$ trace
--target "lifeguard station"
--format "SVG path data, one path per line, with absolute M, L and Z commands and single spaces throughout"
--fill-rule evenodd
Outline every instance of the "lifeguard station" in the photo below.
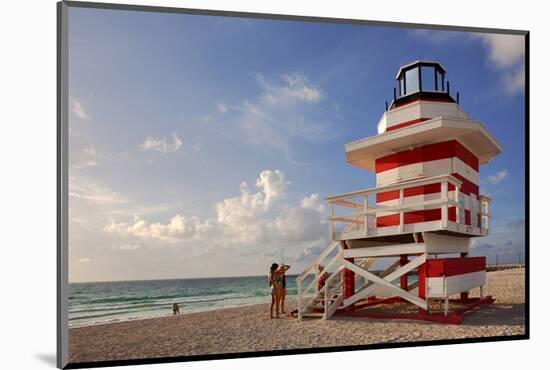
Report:
M 485 257 L 468 257 L 471 238 L 487 236 L 490 222 L 489 206 L 491 199 L 479 193 L 479 165 L 489 162 L 501 152 L 500 144 L 480 122 L 472 119 L 459 105 L 459 94 L 452 98 L 444 67 L 439 62 L 421 60 L 401 67 L 396 75 L 397 85 L 393 92 L 393 101 L 387 107 L 377 125 L 378 134 L 345 145 L 346 162 L 376 174 L 376 187 L 327 196 L 329 245 L 297 279 L 299 317 L 315 316 L 328 319 L 337 314 L 367 317 L 418 319 L 449 323 L 460 323 L 465 312 L 479 305 L 495 302 L 492 297 L 483 295 L 486 263 Z M 410 303 L 419 309 L 394 312 L 372 310 L 385 303 Z M 369 270 L 379 258 L 393 259 L 385 269 L 376 273 Z M 322 287 L 318 287 L 319 278 L 330 270 L 330 275 Z M 374 296 L 380 287 L 389 295 L 382 297 Z M 479 287 L 479 296 L 469 297 L 469 291 Z

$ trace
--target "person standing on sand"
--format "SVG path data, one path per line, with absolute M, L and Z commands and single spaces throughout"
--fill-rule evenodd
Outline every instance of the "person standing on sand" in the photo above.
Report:
M 176 303 L 174 303 L 173 306 L 173 316 L 180 315 L 179 305 Z
M 278 263 L 273 263 L 270 268 L 270 271 L 268 277 L 268 281 L 270 289 L 271 298 L 270 311 L 270 318 L 273 319 L 273 309 L 275 305 L 276 311 L 276 318 L 279 318 L 280 309 L 279 302 L 280 304 L 280 299 L 282 282 L 282 278 L 281 274 L 278 270 Z
M 289 265 L 282 264 L 279 268 L 278 270 L 281 275 L 282 279 L 280 301 L 281 313 L 286 314 L 285 308 L 286 288 L 286 277 L 285 275 L 286 271 L 290 269 Z

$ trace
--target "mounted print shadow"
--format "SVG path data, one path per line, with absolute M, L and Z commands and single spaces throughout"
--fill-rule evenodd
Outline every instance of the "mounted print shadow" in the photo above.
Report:
M 528 250 L 528 159 L 527 32 L 240 13 L 69 2 L 60 4 L 60 199 L 59 366 L 68 368 L 319 352 L 528 338 L 527 276 Z

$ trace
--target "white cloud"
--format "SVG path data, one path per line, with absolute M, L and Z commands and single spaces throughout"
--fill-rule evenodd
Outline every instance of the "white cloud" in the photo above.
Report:
M 127 203 L 128 199 L 122 195 L 106 187 L 96 183 L 90 180 L 79 177 L 69 176 L 69 196 L 75 199 L 82 200 L 98 205 L 110 205 Z
M 203 231 L 208 228 L 208 224 L 201 225 L 198 217 L 185 217 L 177 214 L 166 224 L 158 223 L 150 223 L 138 217 L 131 223 L 124 223 L 126 222 L 117 223 L 112 220 L 110 224 L 103 229 L 109 233 L 114 233 L 141 238 L 146 238 L 155 239 L 172 242 L 189 239 L 199 239 Z
M 227 106 L 225 104 L 221 103 L 219 103 L 217 108 L 220 113 L 226 113 L 228 110 Z
M 164 154 L 177 151 L 181 146 L 182 142 L 177 133 L 172 133 L 172 143 L 165 137 L 160 138 L 148 137 L 145 140 L 140 146 L 142 151 L 157 151 Z
M 287 209 L 274 221 L 275 230 L 279 238 L 293 242 L 299 242 L 319 239 L 324 237 L 326 230 L 323 224 L 322 214 L 323 206 L 318 201 L 318 194 L 313 194 L 301 200 L 301 206 Z
M 83 104 L 79 101 L 75 99 L 71 99 L 70 101 L 71 111 L 75 114 L 81 119 L 83 120 L 87 120 L 89 118 L 89 114 L 87 112 L 84 108 Z
M 130 237 L 172 242 L 195 240 L 207 241 L 206 245 L 237 247 L 251 246 L 257 248 L 264 246 L 311 241 L 316 241 L 325 236 L 324 208 L 317 193 L 302 199 L 298 206 L 291 206 L 287 204 L 281 204 L 281 200 L 285 197 L 288 183 L 283 172 L 279 170 L 265 170 L 260 173 L 255 185 L 258 191 L 251 192 L 246 182 L 241 183 L 239 196 L 225 199 L 216 204 L 216 218 L 203 221 L 195 216 L 188 217 L 178 214 L 170 219 L 168 223 L 151 223 L 139 217 L 135 217 L 131 222 L 117 222 L 113 220 L 104 228 L 106 232 Z
M 318 193 L 314 193 L 316 194 L 311 194 L 310 196 L 303 199 L 302 199 L 301 203 L 301 207 L 309 209 L 313 209 L 318 211 L 319 212 L 323 212 L 324 210 L 324 205 L 321 203 L 320 198 Z
M 281 83 L 273 83 L 268 81 L 260 74 L 256 74 L 255 78 L 260 90 L 259 96 L 252 101 L 246 100 L 238 110 L 242 113 L 238 118 L 239 126 L 247 143 L 274 149 L 281 151 L 291 157 L 291 144 L 296 141 L 314 142 L 325 141 L 334 137 L 334 132 L 331 128 L 330 118 L 336 116 L 332 104 L 320 104 L 325 98 L 325 94 L 321 88 L 311 83 L 303 73 L 281 74 Z
M 507 178 L 508 174 L 508 171 L 506 170 L 501 170 L 495 174 L 488 177 L 487 180 L 490 184 L 495 185 L 499 184 L 500 183 Z
M 235 239 L 245 242 L 257 242 L 266 240 L 268 227 L 266 223 L 265 216 L 272 208 L 278 200 L 284 197 L 288 183 L 283 172 L 279 170 L 265 170 L 260 173 L 255 185 L 260 191 L 255 193 L 251 193 L 246 182 L 241 183 L 240 187 L 241 195 L 237 197 L 225 199 L 216 205 L 217 213 L 217 221 L 223 228 L 224 233 Z
M 142 247 L 138 244 L 132 244 L 128 243 L 128 244 L 115 245 L 114 248 L 117 249 L 125 251 L 131 251 L 140 249 Z
M 282 74 L 281 77 L 285 84 L 281 85 L 274 85 L 270 84 L 259 74 L 256 75 L 256 80 L 264 90 L 262 98 L 271 104 L 291 104 L 299 102 L 314 103 L 319 103 L 323 97 L 323 91 L 318 87 L 310 83 L 303 73 L 296 72 L 289 74 Z
M 525 54 L 525 45 L 524 36 L 500 34 L 477 34 L 477 35 L 487 47 L 489 51 L 489 59 L 493 64 L 495 66 L 499 68 L 506 68 L 511 67 L 523 61 Z
M 256 182 L 256 187 L 262 190 L 263 194 L 265 194 L 265 204 L 267 208 L 275 201 L 280 198 L 284 196 L 286 190 L 289 183 L 285 180 L 285 176 L 283 172 L 279 170 L 272 171 L 268 170 L 265 170 L 261 172 L 259 177 Z
M 99 156 L 94 147 L 90 146 L 83 149 L 81 159 L 75 163 L 70 166 L 74 169 L 81 169 L 91 167 L 96 167 L 100 164 L 98 162 Z
M 525 41 L 523 36 L 516 35 L 494 34 L 476 34 L 476 37 L 480 38 L 489 50 L 488 61 L 493 68 L 494 67 L 501 75 L 501 80 L 506 93 L 510 95 L 523 91 L 525 86 L 525 67 L 524 63 L 525 53 Z
M 510 96 L 523 91 L 525 86 L 525 67 L 524 63 L 525 51 L 525 40 L 523 36 L 519 35 L 498 34 L 484 33 L 468 33 L 451 31 L 429 30 L 415 30 L 410 33 L 415 37 L 422 39 L 437 45 L 453 42 L 461 42 L 465 40 L 480 40 L 487 50 L 487 63 L 491 70 L 499 74 L 503 91 Z
M 524 91 L 525 87 L 525 67 L 523 63 L 509 71 L 503 75 L 503 82 L 505 90 L 509 95 L 513 95 L 520 92 Z
M 93 146 L 89 146 L 89 147 L 83 149 L 83 153 L 88 156 L 92 157 L 96 157 L 97 155 L 97 153 L 94 147 Z

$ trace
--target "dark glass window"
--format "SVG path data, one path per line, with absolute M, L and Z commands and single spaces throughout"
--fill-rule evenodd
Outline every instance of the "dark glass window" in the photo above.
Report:
M 423 66 L 421 67 L 422 89 L 424 91 L 435 91 L 436 89 L 435 83 L 436 77 L 435 72 L 435 68 L 431 66 Z
M 399 79 L 399 96 L 401 96 L 405 95 L 404 80 L 403 76 L 402 78 Z
M 415 92 L 419 90 L 419 79 L 418 68 L 415 68 L 408 70 L 405 72 L 406 86 L 406 94 L 410 94 Z

